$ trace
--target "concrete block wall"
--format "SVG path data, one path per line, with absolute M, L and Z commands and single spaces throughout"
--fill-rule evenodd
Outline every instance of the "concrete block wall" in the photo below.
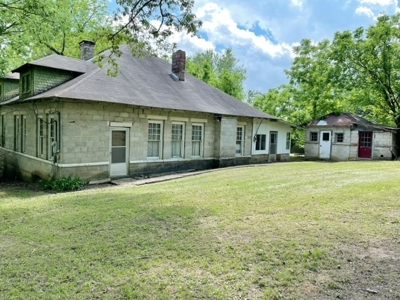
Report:
M 220 136 L 216 136 L 215 142 L 219 144 L 219 153 L 215 153 L 220 159 L 225 158 L 234 158 L 236 155 L 236 145 L 237 123 L 237 118 L 233 117 L 221 117 L 220 121 Z
M 394 143 L 393 145 L 394 140 L 393 136 L 395 136 L 390 132 L 374 132 L 373 139 L 373 158 L 379 160 L 388 160 L 392 159 L 392 155 L 391 150 L 393 151 L 394 147 Z
M 229 117 L 223 118 L 218 122 L 216 116 L 207 114 L 140 108 L 126 105 L 108 104 L 97 102 L 64 100 L 40 102 L 34 106 L 28 103 L 4 107 L 0 107 L 0 114 L 4 114 L 7 124 L 7 138 L 6 145 L 12 158 L 9 164 L 10 169 L 18 170 L 25 178 L 34 177 L 47 178 L 53 176 L 61 177 L 68 176 L 77 176 L 87 180 L 109 178 L 110 147 L 111 129 L 120 127 L 128 129 L 129 134 L 128 175 L 132 176 L 136 175 L 194 169 L 202 169 L 260 162 L 266 162 L 268 158 L 262 155 L 257 156 L 253 161 L 250 155 L 252 148 L 252 119 Z M 39 115 L 47 122 L 50 116 L 59 116 L 60 146 L 57 163 L 48 160 L 48 127 L 46 123 L 44 132 L 45 146 L 45 157 L 37 157 L 38 140 L 37 135 Z M 147 158 L 147 147 L 148 125 L 149 120 L 157 120 L 163 124 L 162 155 L 160 159 L 154 160 Z M 14 114 L 26 115 L 28 131 L 26 145 L 26 153 L 21 154 L 14 151 Z M 182 158 L 171 158 L 171 131 L 173 122 L 179 122 L 184 124 L 184 154 Z M 203 136 L 203 157 L 192 157 L 192 124 L 202 124 L 204 129 Z M 236 158 L 236 132 L 238 121 L 245 126 L 245 134 L 244 155 Z M 215 142 L 218 141 L 220 151 L 216 152 Z M 218 137 L 215 135 L 222 128 Z M 222 125 L 218 130 L 218 124 Z
M 351 144 L 351 133 L 352 133 L 349 127 L 336 127 L 336 126 L 331 128 L 332 132 L 332 141 L 331 156 L 331 160 L 338 161 L 345 161 L 349 159 Z M 343 134 L 343 142 L 336 142 L 336 136 L 339 132 Z

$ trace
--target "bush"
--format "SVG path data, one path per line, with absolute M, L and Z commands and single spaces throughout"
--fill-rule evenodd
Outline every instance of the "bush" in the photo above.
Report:
M 52 178 L 48 180 L 40 180 L 39 184 L 43 190 L 67 191 L 79 190 L 81 188 L 88 183 L 82 180 L 78 177 L 73 178 L 69 176 L 62 178 L 58 179 Z

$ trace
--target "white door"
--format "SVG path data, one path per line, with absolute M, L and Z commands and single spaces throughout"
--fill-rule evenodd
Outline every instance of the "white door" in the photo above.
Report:
M 274 162 L 276 161 L 277 145 L 277 137 L 278 133 L 275 131 L 270 131 L 269 148 L 269 162 Z
M 128 155 L 129 151 L 128 147 L 129 143 L 129 129 L 125 128 L 112 128 L 111 131 L 111 149 L 110 154 L 111 152 L 110 163 L 110 177 L 122 176 L 126 176 L 128 173 Z
M 330 159 L 331 151 L 331 132 L 329 131 L 321 131 L 320 134 L 320 151 L 319 158 L 324 159 Z

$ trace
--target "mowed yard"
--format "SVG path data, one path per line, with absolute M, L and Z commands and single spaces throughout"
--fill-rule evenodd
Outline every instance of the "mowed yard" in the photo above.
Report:
M 0 191 L 0 299 L 400 299 L 400 162 L 349 162 L 341 163 L 301 162 L 225 169 L 173 181 L 137 187 L 131 186 L 101 188 L 61 194 L 52 194 L 4 186 Z

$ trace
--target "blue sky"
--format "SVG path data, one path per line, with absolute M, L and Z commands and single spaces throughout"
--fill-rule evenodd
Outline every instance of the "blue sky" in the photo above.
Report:
M 199 19 L 203 20 L 203 25 L 199 33 L 201 38 L 191 37 L 183 33 L 177 33 L 172 37 L 172 41 L 177 43 L 178 48 L 186 51 L 188 55 L 204 50 L 211 49 L 222 51 L 227 48 L 232 48 L 235 55 L 247 70 L 247 79 L 245 83 L 245 88 L 263 92 L 288 82 L 284 70 L 290 68 L 293 58 L 292 47 L 304 39 L 310 39 L 316 42 L 326 39 L 332 39 L 336 31 L 353 30 L 361 26 L 367 27 L 373 24 L 380 13 L 393 14 L 400 11 L 399 0 L 255 0 L 216 0 L 212 1 L 200 0 L 195 0 L 194 11 Z

